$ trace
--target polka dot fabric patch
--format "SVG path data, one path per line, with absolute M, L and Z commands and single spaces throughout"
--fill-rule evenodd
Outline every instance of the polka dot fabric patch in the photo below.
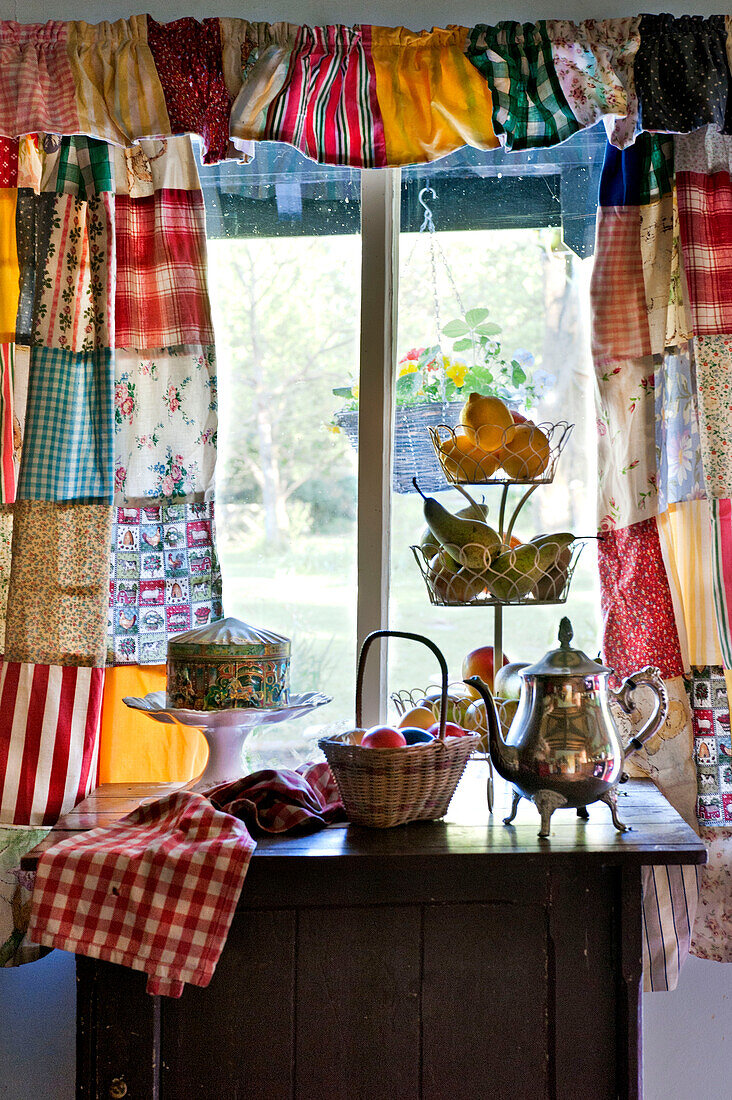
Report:
M 711 123 L 724 133 L 732 133 L 732 106 L 730 102 L 730 76 L 726 52 L 726 29 L 724 16 L 684 16 L 677 18 L 667 14 L 641 16 L 641 42 L 635 61 L 635 83 L 640 105 L 640 119 L 643 130 L 677 133 L 688 132 Z

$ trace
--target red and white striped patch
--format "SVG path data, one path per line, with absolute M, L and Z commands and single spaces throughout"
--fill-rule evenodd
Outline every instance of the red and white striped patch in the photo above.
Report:
M 90 793 L 96 783 L 98 763 L 99 729 L 104 670 L 100 668 L 68 667 L 7 662 L 0 668 L 0 822 L 8 824 L 50 825 Z

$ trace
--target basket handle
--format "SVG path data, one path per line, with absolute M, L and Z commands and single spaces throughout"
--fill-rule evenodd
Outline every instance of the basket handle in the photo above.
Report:
M 446 661 L 442 653 L 435 643 L 426 637 L 418 634 L 386 629 L 370 632 L 363 642 L 359 656 L 356 683 L 356 699 L 355 708 L 357 729 L 362 727 L 362 697 L 363 681 L 367 654 L 371 645 L 376 639 L 386 637 L 399 637 L 420 642 L 428 647 L 436 656 L 440 666 L 442 678 L 441 700 L 438 739 L 444 742 L 447 704 L 448 678 L 448 670 Z

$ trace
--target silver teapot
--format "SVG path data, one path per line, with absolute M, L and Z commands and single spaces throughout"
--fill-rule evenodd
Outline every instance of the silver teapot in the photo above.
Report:
M 561 807 L 576 808 L 578 815 L 587 820 L 587 805 L 599 800 L 609 805 L 615 827 L 623 833 L 627 828 L 617 816 L 617 784 L 627 778 L 623 771 L 624 760 L 661 729 L 668 715 L 668 696 L 658 670 L 650 666 L 627 677 L 617 691 L 610 690 L 607 681 L 612 670 L 590 659 L 585 653 L 570 646 L 573 632 L 569 618 L 562 618 L 559 629 L 560 646 L 546 654 L 539 662 L 521 669 L 522 687 L 518 706 L 505 741 L 502 735 L 498 713 L 489 688 L 476 676 L 464 681 L 482 695 L 487 711 L 490 758 L 497 772 L 515 788 L 510 815 L 503 822 L 508 825 L 513 821 L 521 797 L 534 801 L 541 816 L 540 838 L 549 837 L 552 812 Z M 624 748 L 608 704 L 612 696 L 626 714 L 634 713 L 633 692 L 641 685 L 649 687 L 656 697 L 656 706 L 648 721 Z

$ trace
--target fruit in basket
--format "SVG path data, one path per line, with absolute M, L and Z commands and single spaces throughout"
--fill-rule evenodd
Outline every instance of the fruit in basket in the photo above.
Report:
M 419 728 L 426 731 L 434 724 L 434 713 L 429 707 L 421 706 L 416 706 L 405 712 L 398 723 L 398 728 L 402 730 L 406 728 Z
M 497 451 L 503 444 L 505 432 L 513 423 L 511 412 L 503 401 L 495 397 L 486 396 L 471 392 L 460 414 L 460 424 L 476 431 L 476 442 L 481 449 L 488 452 Z
M 517 424 L 508 432 L 500 452 L 500 464 L 509 477 L 515 480 L 521 480 L 539 477 L 548 467 L 550 456 L 550 447 L 547 437 L 540 428 L 527 422 Z
M 492 476 L 499 466 L 499 458 L 497 453 L 492 453 L 481 448 L 476 441 L 476 435 L 471 429 L 464 429 L 464 434 L 455 433 L 454 437 L 448 438 L 440 447 L 443 467 L 450 478 L 461 483 L 479 482 Z
M 552 559 L 547 565 L 543 574 L 534 588 L 534 594 L 538 600 L 556 599 L 560 596 L 565 585 L 572 554 L 571 548 L 575 538 L 574 534 L 569 532 L 558 533 L 539 536 L 532 540 L 532 544 L 537 546 L 544 551 L 553 553 Z
M 475 699 L 468 707 L 463 718 L 464 728 L 472 732 L 483 733 L 487 733 L 487 716 L 485 704 L 482 699 Z
M 427 561 L 431 558 L 440 550 L 440 544 L 428 527 L 425 527 L 420 538 L 419 544 Z
M 415 727 L 411 728 L 405 726 L 402 730 L 407 745 L 410 746 L 418 744 L 425 744 L 433 742 L 435 739 L 434 735 L 427 730 Z
M 487 524 L 477 519 L 463 518 L 451 513 L 433 497 L 424 497 L 424 514 L 427 525 L 442 546 L 454 547 L 460 551 L 461 565 L 477 571 L 484 570 L 486 563 L 500 550 L 501 542 L 498 533 Z
M 461 726 L 451 721 L 446 721 L 445 726 L 445 737 L 460 737 L 469 736 L 468 731 Z M 432 733 L 436 739 L 439 735 L 439 731 L 440 725 L 438 720 L 431 728 L 428 732 Z
M 463 680 L 473 676 L 478 676 L 493 692 L 494 676 L 494 646 L 488 645 L 471 650 L 463 659 L 461 672 Z M 476 699 L 480 698 L 478 692 L 466 685 L 466 689 L 471 693 L 472 698 Z M 505 666 L 510 662 L 504 653 L 502 662 Z
M 484 572 L 485 583 L 492 596 L 501 601 L 510 601 L 528 595 L 541 577 L 543 570 L 540 566 L 541 550 L 529 544 L 524 544 L 518 547 L 504 552 L 492 561 L 489 569 Z
M 390 748 L 403 747 L 407 742 L 402 732 L 393 727 L 385 726 L 373 726 L 366 732 L 361 740 L 361 747 L 370 749 L 381 748 Z
M 496 673 L 494 685 L 494 694 L 505 700 L 518 700 L 521 692 L 522 679 L 519 675 L 520 670 L 527 667 L 527 662 L 514 662 L 506 665 Z

